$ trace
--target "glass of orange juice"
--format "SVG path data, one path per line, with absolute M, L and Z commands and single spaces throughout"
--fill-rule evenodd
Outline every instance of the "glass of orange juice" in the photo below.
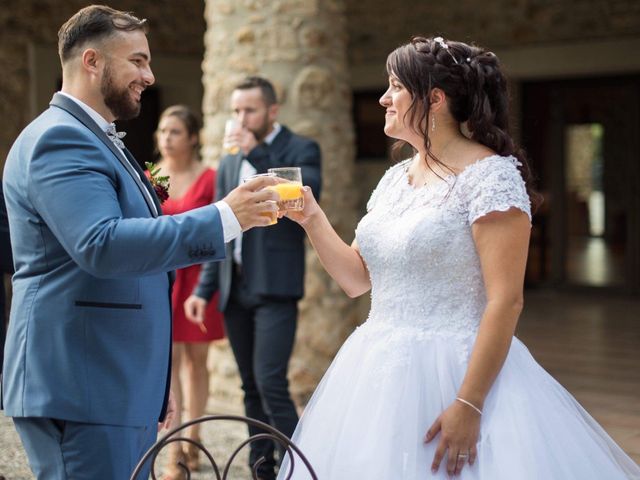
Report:
M 231 118 L 225 122 L 225 128 L 223 142 L 223 150 L 225 154 L 233 155 L 237 155 L 240 151 L 240 147 L 236 144 L 229 140 L 229 136 L 239 131 L 242 127 L 240 123 L 237 119 Z
M 281 167 L 279 168 L 272 168 L 268 169 L 268 173 L 287 181 L 272 186 L 266 187 L 278 192 L 280 196 L 280 200 L 278 206 L 280 211 L 290 210 L 297 211 L 303 210 L 304 206 L 304 201 L 301 187 L 303 186 L 302 182 L 301 167 Z
M 277 224 L 278 220 L 277 215 L 277 210 L 272 212 L 262 212 L 260 215 L 265 216 L 270 218 L 270 222 L 269 225 Z M 268 176 L 272 177 L 276 174 L 268 173 L 262 173 L 258 174 L 251 175 L 242 179 L 243 183 L 255 178 L 259 177 Z M 269 202 L 277 203 L 276 201 L 272 200 L 266 200 Z M 265 188 L 270 188 L 269 186 Z

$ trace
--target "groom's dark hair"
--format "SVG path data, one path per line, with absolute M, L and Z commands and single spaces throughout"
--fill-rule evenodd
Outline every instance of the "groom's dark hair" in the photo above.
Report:
M 58 53 L 63 64 L 73 56 L 82 46 L 91 41 L 100 41 L 112 36 L 119 32 L 125 32 L 141 30 L 146 34 L 148 30 L 147 20 L 138 18 L 129 12 L 119 11 L 103 5 L 91 5 L 80 10 L 62 25 L 58 32 Z

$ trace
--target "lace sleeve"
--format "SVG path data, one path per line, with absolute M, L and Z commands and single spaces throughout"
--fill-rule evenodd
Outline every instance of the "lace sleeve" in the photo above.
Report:
M 472 223 L 491 212 L 498 211 L 504 212 L 514 207 L 525 212 L 531 221 L 530 201 L 524 181 L 518 169 L 519 163 L 514 157 L 493 156 L 479 161 L 471 165 L 464 172 L 464 187 L 467 192 L 468 208 L 468 223 Z

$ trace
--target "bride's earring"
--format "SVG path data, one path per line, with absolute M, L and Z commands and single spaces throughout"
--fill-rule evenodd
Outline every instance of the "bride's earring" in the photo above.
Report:
M 435 115 L 432 115 L 432 132 L 435 132 L 436 126 Z

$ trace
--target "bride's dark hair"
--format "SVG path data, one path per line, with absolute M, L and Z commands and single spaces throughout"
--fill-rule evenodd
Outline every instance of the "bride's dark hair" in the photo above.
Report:
M 535 207 L 538 197 L 531 187 L 531 172 L 524 152 L 511 137 L 509 127 L 509 99 L 506 79 L 501 70 L 498 58 L 492 53 L 477 46 L 455 41 L 446 41 L 440 37 L 428 38 L 416 36 L 408 43 L 391 52 L 387 58 L 386 67 L 388 75 L 395 76 L 411 95 L 411 104 L 407 114 L 409 118 L 407 124 L 423 137 L 428 157 L 448 169 L 431 151 L 428 118 L 430 106 L 430 95 L 433 88 L 439 88 L 445 93 L 450 113 L 457 122 L 465 124 L 473 139 L 503 156 L 513 155 L 521 164 L 519 168 L 527 186 L 528 193 Z M 408 144 L 399 139 L 392 148 L 395 154 Z

